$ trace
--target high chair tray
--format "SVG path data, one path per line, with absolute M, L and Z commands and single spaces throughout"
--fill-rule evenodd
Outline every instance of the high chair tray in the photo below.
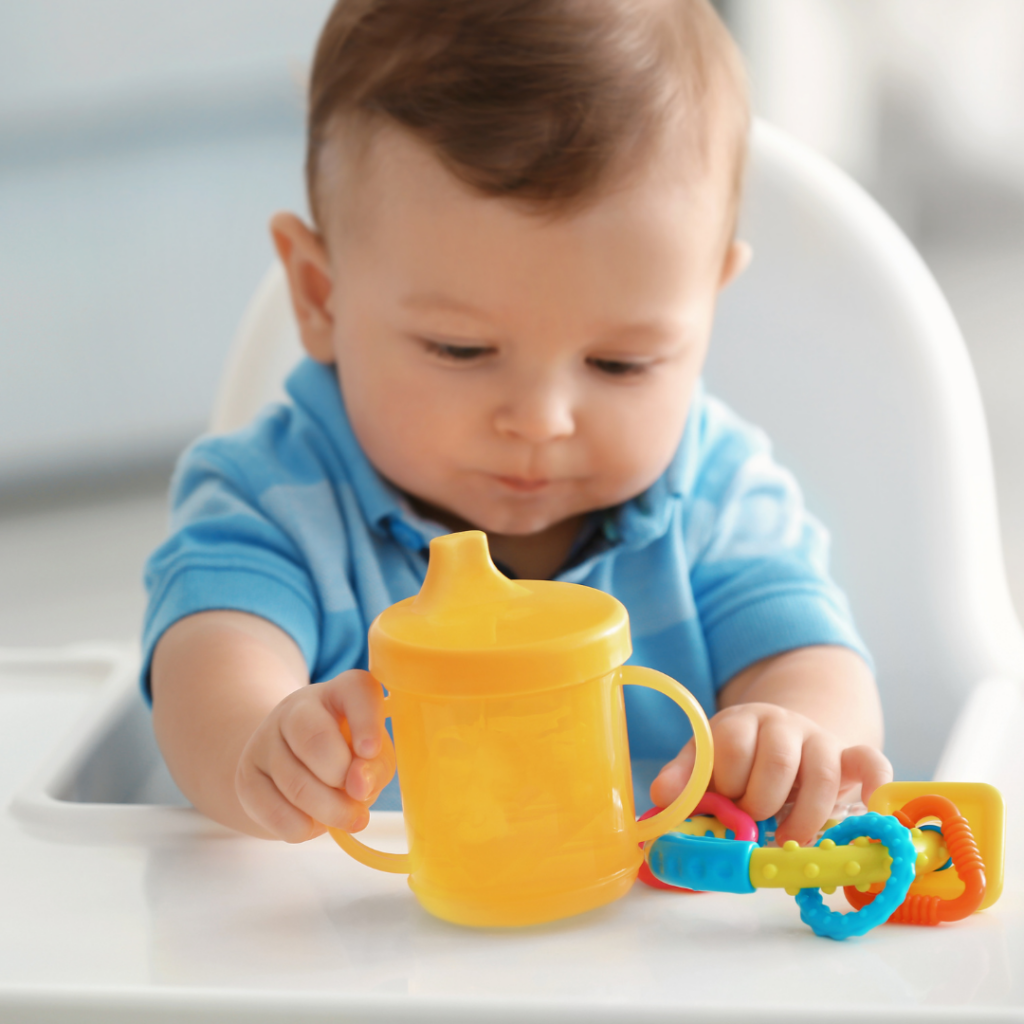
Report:
M 62 673 L 69 684 L 76 679 L 95 696 L 72 730 L 62 735 L 55 729 L 50 751 L 10 802 L 10 812 L 32 833 L 51 840 L 100 844 L 143 841 L 180 836 L 227 834 L 225 830 L 194 811 L 174 784 L 158 751 L 137 680 L 138 667 L 133 652 L 112 647 L 68 651 L 61 662 L 37 652 L 23 655 L 22 672 L 38 674 L 44 667 L 54 677 Z M 6 674 L 17 672 L 17 662 L 7 659 Z
M 794 900 L 773 889 L 750 896 L 665 894 L 639 885 L 617 903 L 563 922 L 519 930 L 468 930 L 433 919 L 419 907 L 402 877 L 373 872 L 350 860 L 326 837 L 296 846 L 252 840 L 209 825 L 184 804 L 146 743 L 144 706 L 133 705 L 135 664 L 130 651 L 91 649 L 0 658 L 0 967 L 0 1021 L 161 1022 L 425 1021 L 450 1022 L 757 1022 L 1024 1021 L 1024 873 L 1015 854 L 1024 843 L 1024 760 L 1007 719 L 1024 727 L 1024 704 L 1018 687 L 990 688 L 983 702 L 1001 699 L 1002 754 L 985 751 L 987 779 L 1004 789 L 1009 823 L 1006 889 L 998 905 L 963 922 L 934 929 L 887 926 L 845 944 L 817 938 L 801 924 Z M 365 838 L 381 848 L 401 849 L 404 836 L 399 812 L 374 812 Z M 983 746 L 993 717 L 974 708 L 955 738 L 964 759 Z M 956 774 L 956 761 L 946 758 L 943 771 Z
M 62 738 L 11 801 L 10 811 L 31 833 L 50 840 L 107 844 L 157 841 L 174 837 L 230 835 L 229 831 L 196 812 L 177 788 L 163 761 L 153 736 L 149 709 L 145 706 L 138 682 L 138 664 L 133 652 L 114 649 L 89 649 L 70 652 L 60 668 L 50 658 L 50 671 L 62 671 L 71 678 L 77 673 L 90 680 L 97 698 L 72 730 Z M 401 809 L 396 785 L 385 790 L 378 803 L 382 809 Z M 28 659 L 23 664 L 38 673 L 41 663 Z

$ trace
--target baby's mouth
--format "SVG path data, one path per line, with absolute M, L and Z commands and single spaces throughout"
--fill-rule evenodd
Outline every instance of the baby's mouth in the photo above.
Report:
M 511 476 L 494 475 L 494 479 L 511 490 L 521 493 L 533 493 L 542 490 L 550 485 L 551 481 L 545 478 L 530 478 Z

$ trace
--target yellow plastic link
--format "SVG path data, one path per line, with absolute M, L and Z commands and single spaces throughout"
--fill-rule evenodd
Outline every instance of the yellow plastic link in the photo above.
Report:
M 875 882 L 884 882 L 889 876 L 889 867 L 892 861 L 885 846 L 875 843 L 860 845 L 857 841 L 847 846 L 837 846 L 827 840 L 820 846 L 803 848 L 790 839 L 782 848 L 759 848 L 752 851 L 749 870 L 750 883 L 756 888 L 782 888 L 794 893 L 800 889 L 811 886 L 825 889 L 852 884 L 866 887 Z
M 758 888 L 784 888 L 793 896 L 801 888 L 815 886 L 830 894 L 843 885 L 855 885 L 862 892 L 875 883 L 883 883 L 888 879 L 891 860 L 885 847 L 869 841 L 867 837 L 859 837 L 850 845 L 838 847 L 830 840 L 823 841 L 821 846 L 801 848 L 795 841 L 790 840 L 781 848 L 760 848 L 753 851 L 749 870 L 751 884 Z M 918 876 L 938 869 L 947 861 L 949 854 L 941 833 L 915 828 L 910 835 L 917 851 L 916 872 Z M 726 827 L 714 815 L 693 815 L 674 830 L 689 835 L 703 836 L 710 832 L 718 838 L 726 838 Z M 829 821 L 828 828 L 837 822 Z
M 726 826 L 715 816 L 702 814 L 692 816 L 673 829 L 674 832 L 703 837 L 710 831 L 715 838 L 728 839 Z
M 930 830 L 923 830 L 915 827 L 911 832 L 912 840 L 918 854 L 915 867 L 917 877 L 941 868 L 949 858 L 949 852 L 941 833 Z

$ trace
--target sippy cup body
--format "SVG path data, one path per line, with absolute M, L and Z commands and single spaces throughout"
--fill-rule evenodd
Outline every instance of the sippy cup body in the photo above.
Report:
M 571 584 L 542 581 L 509 581 L 490 562 L 484 533 L 474 531 L 434 539 L 427 579 L 419 596 L 385 611 L 370 630 L 370 670 L 388 690 L 409 851 L 408 855 L 380 854 L 335 828 L 330 833 L 347 852 L 372 867 L 408 873 L 410 887 L 426 910 L 444 919 L 476 927 L 525 925 L 569 916 L 612 901 L 630 889 L 643 859 L 639 844 L 675 827 L 691 812 L 708 784 L 712 744 L 704 713 L 683 686 L 655 671 L 623 664 L 630 652 L 626 609 L 608 594 Z M 636 823 L 622 689 L 626 683 L 653 686 L 681 704 L 694 725 L 699 761 L 685 792 L 658 816 Z
M 396 694 L 392 708 L 411 857 L 410 885 L 423 906 L 438 916 L 468 924 L 522 924 L 571 915 L 617 898 L 630 887 L 643 858 L 635 833 L 632 789 L 621 686 L 614 671 L 593 679 L 537 693 L 440 701 L 408 694 Z

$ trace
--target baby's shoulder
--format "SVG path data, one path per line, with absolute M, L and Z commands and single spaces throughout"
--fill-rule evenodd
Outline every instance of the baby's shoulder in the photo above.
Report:
M 194 443 L 182 456 L 176 471 L 175 489 L 195 487 L 200 481 L 215 479 L 254 498 L 279 487 L 334 486 L 346 480 L 346 466 L 315 421 L 292 403 L 283 402 L 269 405 L 248 425 L 230 433 L 204 436 Z
M 352 537 L 365 534 L 365 517 L 342 460 L 322 436 L 322 430 L 294 404 L 282 403 L 266 407 L 249 425 L 232 433 L 202 437 L 186 452 L 179 463 L 172 486 L 172 525 L 181 545 L 187 543 L 207 560 L 214 557 L 249 566 L 253 559 L 262 566 L 272 552 L 319 578 L 316 568 L 326 551 L 332 552 L 334 570 L 340 570 L 339 581 L 346 577 Z

